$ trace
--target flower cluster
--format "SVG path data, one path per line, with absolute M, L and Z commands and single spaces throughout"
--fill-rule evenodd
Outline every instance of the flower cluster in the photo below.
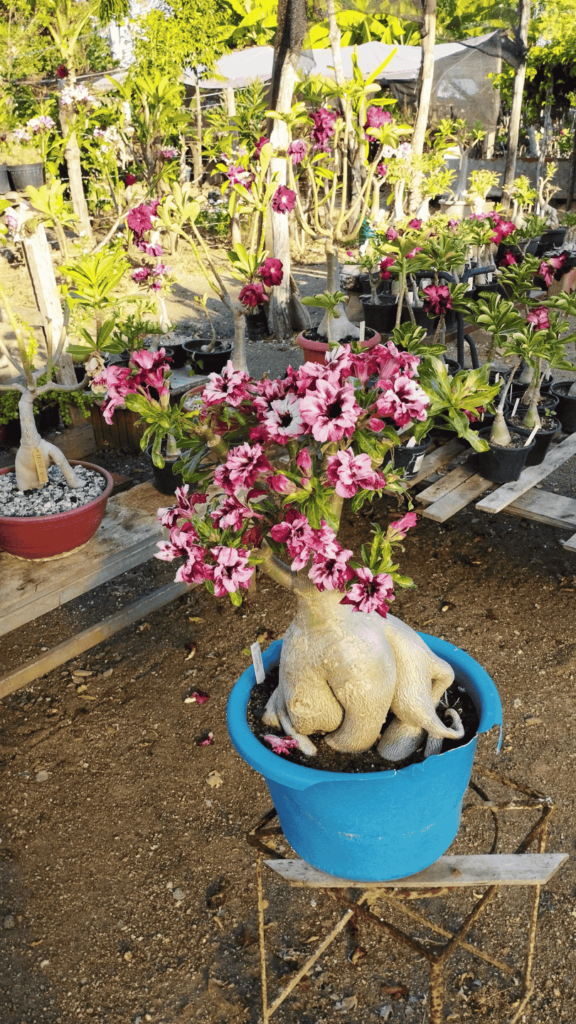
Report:
M 280 284 L 283 279 L 283 265 L 281 260 L 267 256 L 255 272 L 261 281 L 251 281 L 242 288 L 239 294 L 239 300 L 249 311 L 270 300 L 263 287 L 271 288 Z
M 424 288 L 423 292 L 426 296 L 424 303 L 424 311 L 429 314 L 435 317 L 444 316 L 452 307 L 452 296 L 449 288 L 445 285 L 431 285 Z
M 547 287 L 551 285 L 556 276 L 558 276 L 566 261 L 566 254 L 562 253 L 559 257 L 552 257 L 547 260 L 541 262 L 538 270 L 538 274 L 544 281 Z
M 140 394 L 151 400 L 170 393 L 166 378 L 170 371 L 165 351 L 161 348 L 154 352 L 145 349 L 131 354 L 128 368 L 111 365 L 95 376 L 92 383 L 95 391 L 106 389 L 106 397 L 101 409 L 107 424 L 112 424 L 115 409 L 124 405 L 126 397 L 131 394 Z
M 357 354 L 347 345 L 331 350 L 327 364 L 307 363 L 297 369 L 289 367 L 283 379 L 255 381 L 229 363 L 220 374 L 212 373 L 196 408 L 196 428 L 218 454 L 219 461 L 212 475 L 212 495 L 190 493 L 188 485 L 178 490 L 175 508 L 161 510 L 160 521 L 170 530 L 170 539 L 161 543 L 159 557 L 165 560 L 185 559 L 176 578 L 189 583 L 204 583 L 217 597 L 228 593 L 235 605 L 241 602 L 240 591 L 248 587 L 256 565 L 270 547 L 281 555 L 294 572 L 304 573 L 319 591 L 339 591 L 356 611 L 376 611 L 384 616 L 393 597 L 393 571 L 390 544 L 398 543 L 416 519 L 412 513 L 380 535 L 380 549 L 388 551 L 368 564 L 354 563 L 354 553 L 339 543 L 331 503 L 349 499 L 361 502 L 386 488 L 395 470 L 379 468 L 388 447 L 383 441 L 381 458 L 374 459 L 382 429 L 424 420 L 429 399 L 416 380 L 419 358 L 401 351 L 391 342 Z M 236 436 L 231 448 L 225 441 L 235 421 L 242 426 L 243 441 Z M 124 376 L 123 388 L 137 388 L 136 380 Z M 118 391 L 117 377 L 111 385 Z
M 166 146 L 159 149 L 159 155 L 163 160 L 168 160 L 174 159 L 179 156 L 179 151 L 177 148 L 170 146 Z
M 292 160 L 292 164 L 295 166 L 301 163 L 305 157 L 308 150 L 308 145 L 304 140 L 299 139 L 291 142 L 289 145 L 287 152 Z
M 317 112 L 313 112 L 309 115 L 313 122 L 314 126 L 311 132 L 311 140 L 314 147 L 319 150 L 327 152 L 329 140 L 334 136 L 336 120 L 340 117 L 340 113 L 336 111 L 332 111 L 325 108 L 320 108 Z
M 59 101 L 62 106 L 66 107 L 70 107 L 84 103 L 87 106 L 97 106 L 98 102 L 85 85 L 81 84 L 67 85 L 59 92 Z
M 380 107 L 372 106 L 367 110 L 366 119 L 364 126 L 364 130 L 371 128 L 379 128 L 388 123 L 391 123 L 392 117 L 390 113 Z

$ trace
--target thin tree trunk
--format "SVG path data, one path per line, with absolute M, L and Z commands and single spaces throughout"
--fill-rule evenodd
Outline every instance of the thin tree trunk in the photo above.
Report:
M 198 72 L 196 68 L 195 96 L 196 112 L 195 110 L 196 128 L 196 139 L 192 147 L 194 183 L 199 184 L 201 179 L 203 170 L 202 165 L 202 124 L 201 99 Z
M 233 246 L 237 244 L 241 243 L 241 238 L 240 221 L 239 216 L 236 212 L 237 201 L 233 203 L 234 211 L 231 216 L 230 222 L 231 238 L 231 242 Z M 230 121 L 236 115 L 235 94 L 232 87 L 224 89 L 224 93 L 227 115 Z M 234 142 L 237 142 L 237 133 L 233 132 Z
M 437 0 L 423 0 L 424 18 L 421 34 L 422 46 L 422 62 L 420 74 L 420 89 L 417 115 L 411 143 L 414 156 L 422 156 L 428 122 L 434 74 L 434 54 L 436 34 Z M 420 187 L 422 179 L 422 173 L 417 173 L 414 177 L 410 202 L 410 208 L 412 212 L 417 209 L 421 202 L 421 194 Z
M 65 147 L 65 156 L 68 172 L 70 192 L 74 211 L 79 221 L 80 234 L 89 240 L 93 239 L 92 227 L 83 187 L 80 150 L 75 132 L 72 132 Z M 68 129 L 66 116 L 61 114 L 63 131 L 65 135 Z
M 298 63 L 307 26 L 307 15 L 306 0 L 280 0 L 278 7 L 278 28 L 275 44 L 275 52 L 270 101 L 270 108 L 280 113 L 290 113 Z M 281 260 L 283 265 L 283 279 L 281 284 L 272 289 L 269 311 L 269 321 L 272 332 L 279 342 L 289 340 L 293 327 L 299 328 L 302 322 L 309 324 L 309 319 L 297 295 L 293 294 L 291 288 L 290 245 L 288 215 L 277 213 L 270 209 L 269 214 L 272 233 L 274 257 Z M 274 120 L 270 138 L 276 154 L 270 162 L 270 173 L 275 176 L 279 185 L 287 185 L 287 150 L 289 137 L 287 127 L 283 121 Z
M 508 134 L 506 163 L 503 184 L 503 193 L 508 195 L 514 180 L 516 169 L 516 164 L 523 95 L 526 73 L 526 57 L 516 70 L 514 80 L 512 102 Z M 528 30 L 530 21 L 531 5 L 530 0 L 519 0 L 518 8 L 520 41 L 526 46 L 528 37 Z

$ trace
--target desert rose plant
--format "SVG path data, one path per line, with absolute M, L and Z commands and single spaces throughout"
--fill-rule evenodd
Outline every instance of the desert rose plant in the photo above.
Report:
M 460 725 L 445 726 L 434 710 L 453 677 L 451 668 L 434 656 L 415 633 L 388 613 L 395 586 L 412 587 L 412 581 L 401 574 L 395 555 L 417 516 L 410 511 L 386 528 L 374 524 L 372 542 L 356 553 L 341 544 L 338 538 L 344 500 L 354 513 L 380 494 L 404 492 L 403 471 L 394 470 L 391 455 L 401 431 L 426 418 L 430 400 L 418 381 L 420 358 L 389 343 L 360 353 L 347 345 L 330 348 L 326 364 L 308 363 L 296 370 L 289 366 L 285 378 L 254 380 L 229 362 L 221 374 L 211 374 L 208 385 L 177 406 L 166 408 L 151 395 L 162 369 L 160 362 L 141 376 L 135 369 L 120 387 L 108 369 L 98 381 L 110 380 L 108 411 L 121 399 L 148 423 L 148 436 L 173 433 L 184 453 L 181 468 L 188 483 L 177 491 L 175 507 L 159 510 L 160 521 L 170 531 L 157 556 L 165 560 L 183 560 L 175 579 L 202 586 L 217 597 L 227 596 L 239 607 L 258 567 L 297 596 L 298 612 L 284 639 L 278 687 L 267 706 L 264 723 L 282 729 L 310 756 L 316 752 L 309 736 L 319 730 L 329 734 L 327 742 L 338 751 L 365 751 L 378 740 L 390 706 L 397 716 L 381 738 L 378 750 L 387 760 L 401 760 L 418 748 L 425 731 L 434 739 L 461 735 Z

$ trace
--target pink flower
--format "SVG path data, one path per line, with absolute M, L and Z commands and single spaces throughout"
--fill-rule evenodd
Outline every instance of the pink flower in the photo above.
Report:
M 392 227 L 389 227 L 386 233 L 387 240 L 391 242 L 397 239 L 399 236 L 398 232 Z
M 185 564 L 178 569 L 175 578 L 175 582 L 183 582 L 189 585 L 202 583 L 206 580 L 212 578 L 212 567 L 204 562 L 206 555 L 205 549 L 200 546 L 191 546 L 187 552 L 187 560 Z M 159 554 L 155 557 L 162 558 L 162 554 Z M 162 547 L 162 542 L 157 546 Z
M 164 347 L 154 352 L 144 349 L 130 354 L 130 369 L 138 371 L 133 377 L 135 384 L 142 388 L 154 388 L 161 394 L 167 393 L 169 389 L 165 382 L 165 377 L 170 371 Z
M 294 208 L 296 200 L 296 195 L 294 191 L 280 184 L 272 197 L 271 204 L 273 210 L 277 213 L 290 213 Z
M 547 287 L 551 285 L 555 275 L 555 272 L 561 269 L 566 260 L 566 256 L 563 252 L 559 257 L 554 257 L 547 260 L 549 261 L 542 261 L 538 270 L 538 275 L 543 278 Z
M 136 176 L 130 173 L 126 173 L 124 181 L 125 181 L 125 187 L 129 187 L 135 184 L 137 180 Z
M 312 460 L 307 449 L 303 447 L 298 454 L 296 461 L 297 464 L 304 474 L 305 478 L 310 478 L 312 474 Z
M 343 549 L 338 545 L 337 551 L 328 554 L 320 553 L 314 553 L 312 566 L 307 574 L 319 591 L 332 590 L 344 590 L 346 583 L 354 574 L 347 564 L 353 554 L 351 550 Z
M 132 276 L 133 280 L 139 283 L 145 281 L 149 277 L 151 272 L 149 268 L 145 267 L 140 267 L 133 271 Z
M 352 605 L 354 610 L 367 613 L 376 612 L 384 618 L 389 610 L 389 603 L 394 600 L 392 577 L 386 573 L 374 575 L 368 567 L 360 567 L 354 573 L 360 582 L 352 584 L 341 603 Z
M 148 255 L 154 257 L 161 257 L 163 254 L 163 247 L 158 243 L 151 243 L 140 241 L 137 246 L 140 250 L 144 252 Z
M 401 520 L 395 521 L 391 523 L 389 529 L 397 536 L 392 539 L 401 539 L 405 537 L 408 530 L 415 527 L 417 523 L 417 516 L 415 512 L 408 512 L 403 516 Z
M 328 381 L 319 379 L 314 392 L 305 394 L 300 406 L 300 415 L 303 421 L 311 427 L 314 438 L 321 442 L 341 440 L 345 436 L 349 437 L 353 434 L 357 420 L 362 411 L 355 399 L 354 388 L 350 385 L 339 387 Z
M 447 226 L 451 231 L 455 231 L 458 230 L 459 226 L 459 222 L 456 218 L 451 218 L 448 222 Z
M 431 285 L 423 289 L 423 293 L 427 296 L 423 307 L 425 312 L 434 316 L 445 316 L 448 310 L 452 309 L 452 298 L 450 290 L 447 285 L 439 285 L 437 286 Z
M 267 257 L 257 271 L 258 275 L 262 280 L 264 285 L 269 288 L 281 284 L 283 277 L 283 265 L 281 260 L 271 257 Z
M 141 203 L 140 205 L 130 210 L 127 216 L 127 223 L 129 228 L 133 231 L 136 236 L 140 236 L 145 230 L 151 230 L 153 226 L 151 218 L 152 214 L 151 207 Z
M 516 257 L 511 253 L 507 253 L 499 263 L 499 267 L 506 267 L 512 265 L 516 265 L 517 261 Z
M 189 695 L 189 700 L 195 702 L 199 705 L 206 703 L 210 699 L 210 695 L 201 691 L 192 691 Z
M 212 732 L 208 732 L 206 736 L 202 739 L 198 740 L 198 746 L 207 746 L 212 745 L 214 741 Z
M 336 112 L 331 111 L 326 108 L 320 108 L 318 111 L 309 115 L 314 122 L 314 126 L 311 133 L 311 141 L 316 148 L 326 150 L 328 141 L 335 133 L 335 123 L 340 114 Z
M 400 352 L 391 340 L 385 345 L 375 346 L 370 352 L 370 373 L 377 372 L 379 379 L 376 385 L 380 388 L 388 389 L 390 381 L 394 380 L 402 374 L 406 377 L 412 378 L 417 371 L 420 361 L 419 357 L 406 352 Z
M 251 380 L 250 376 L 244 371 L 235 370 L 232 361 L 229 360 L 220 375 L 214 372 L 209 375 L 210 382 L 202 393 L 202 400 L 208 405 L 215 405 L 225 403 L 234 407 L 238 407 L 245 401 L 251 398 L 246 386 Z
M 376 400 L 376 410 L 380 416 L 392 418 L 396 426 L 404 427 L 415 419 L 423 422 L 426 418 L 426 408 L 429 404 L 429 398 L 420 386 L 412 379 L 402 376 L 389 383 L 392 385 Z
M 418 230 L 422 227 L 422 219 L 412 218 L 414 219 L 410 220 L 407 226 L 411 229 Z
M 164 159 L 173 159 L 178 156 L 179 152 L 177 148 L 168 146 L 169 147 L 164 147 L 159 150 L 159 156 Z
M 380 176 L 384 178 L 387 176 L 388 172 L 388 165 L 383 163 L 379 163 L 377 167 L 377 171 Z
M 422 251 L 422 246 L 418 246 L 416 247 L 406 254 L 406 258 L 411 259 L 415 258 L 418 252 Z
M 367 109 L 366 120 L 364 126 L 364 130 L 371 128 L 379 128 L 392 121 L 391 115 L 388 111 L 384 110 L 381 107 L 373 106 Z
M 219 545 L 211 549 L 211 553 L 216 561 L 213 571 L 212 579 L 214 584 L 214 592 L 217 597 L 223 596 L 227 593 L 234 593 L 241 587 L 248 590 L 255 566 L 248 565 L 249 551 Z
M 268 478 L 268 483 L 271 489 L 277 493 L 284 494 L 293 493 L 296 489 L 295 484 L 291 481 L 285 475 L 280 473 Z
M 243 185 L 247 187 L 251 184 L 254 179 L 254 175 L 240 165 L 236 166 L 233 165 L 228 168 L 227 175 L 230 183 Z
M 243 287 L 239 294 L 239 301 L 247 308 L 254 308 L 268 301 L 268 296 L 266 296 L 261 283 L 249 283 Z
M 159 508 L 157 514 L 157 518 L 162 525 L 170 529 L 176 524 L 178 519 L 183 519 L 191 521 L 197 511 L 195 506 L 199 504 L 205 504 L 208 496 L 204 493 L 194 493 L 189 496 L 189 485 L 186 484 L 181 487 L 177 488 L 175 495 L 177 500 L 177 504 L 169 508 Z
M 499 244 L 516 230 L 516 225 L 511 221 L 504 221 L 500 216 L 497 221 L 494 217 L 493 222 L 495 225 L 495 231 L 491 238 L 492 243 Z
M 69 72 L 67 68 L 64 64 L 60 64 L 57 68 L 55 72 L 56 76 L 62 80 L 69 76 Z
M 394 257 L 388 256 L 382 259 L 380 263 L 381 277 L 383 280 L 387 280 L 391 278 L 390 267 L 394 265 L 395 261 Z
M 295 166 L 302 162 L 307 152 L 308 147 L 306 142 L 301 139 L 290 142 L 287 152 L 292 159 L 292 164 Z
M 335 487 L 336 494 L 344 498 L 350 498 L 354 496 L 359 488 L 373 490 L 380 489 L 385 486 L 385 478 L 373 470 L 369 455 L 364 453 L 355 456 L 349 448 L 329 457 L 327 464 L 327 475 L 329 483 Z
M 544 330 L 550 328 L 549 310 L 545 307 L 538 307 L 528 313 L 526 318 L 527 322 L 533 325 L 538 330 Z
M 264 455 L 262 446 L 258 444 L 252 445 L 245 443 L 228 452 L 226 462 L 215 469 L 214 478 L 215 482 L 221 486 L 227 494 L 234 496 L 239 489 L 252 487 L 258 478 L 266 476 L 273 471 L 270 463 Z
M 264 418 L 264 422 L 270 439 L 281 444 L 285 444 L 293 438 L 298 437 L 307 431 L 300 414 L 300 400 L 295 395 L 291 394 L 282 399 L 273 400 Z
M 291 750 L 298 748 L 299 744 L 295 738 L 288 736 L 279 737 L 269 733 L 262 738 L 271 746 L 273 752 L 279 755 L 285 754 L 289 754 Z
M 223 530 L 230 528 L 236 531 L 240 530 L 245 522 L 251 518 L 262 519 L 262 514 L 258 513 L 242 504 L 236 497 L 228 496 L 219 507 L 210 513 L 210 517 L 214 525 Z
M 293 509 L 288 509 L 283 522 L 272 527 L 270 534 L 273 540 L 286 545 L 288 555 L 292 559 L 291 570 L 297 571 L 303 568 L 309 560 L 312 548 L 315 542 L 315 533 L 310 526 L 306 517 Z
M 169 273 L 170 269 L 164 263 L 159 263 L 153 268 L 152 273 L 155 276 L 163 276 Z M 151 246 L 149 248 L 155 248 L 157 247 Z M 159 246 L 156 248 L 160 248 Z
M 264 136 L 260 136 L 255 146 L 255 155 L 259 158 L 262 150 L 265 145 L 270 142 L 269 138 Z

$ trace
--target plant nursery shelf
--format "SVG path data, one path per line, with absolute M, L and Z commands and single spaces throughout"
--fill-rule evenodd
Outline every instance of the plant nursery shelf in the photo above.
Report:
M 427 506 L 421 514 L 437 522 L 444 522 L 477 498 L 486 495 L 474 506 L 480 511 L 495 513 L 503 511 L 537 521 L 555 528 L 576 529 L 576 500 L 536 489 L 537 485 L 576 454 L 576 434 L 571 434 L 566 439 L 551 447 L 542 464 L 525 469 L 518 480 L 512 483 L 496 486 L 476 472 L 471 452 L 468 458 L 422 491 L 416 496 L 418 501 Z M 462 449 L 457 442 L 451 442 L 425 458 L 422 470 L 412 483 L 417 483 L 428 478 L 435 471 L 448 464 Z M 563 545 L 569 550 L 576 550 L 576 534 Z M 448 460 L 442 462 L 441 452 L 450 449 Z M 436 469 L 432 471 L 430 460 L 437 456 Z
M 165 534 L 156 517 L 157 508 L 167 501 L 148 481 L 110 499 L 104 519 L 97 533 L 82 550 L 61 559 L 44 562 L 23 561 L 4 553 L 0 554 L 0 575 L 2 579 L 3 599 L 0 615 L 0 636 L 152 558 L 158 541 Z

